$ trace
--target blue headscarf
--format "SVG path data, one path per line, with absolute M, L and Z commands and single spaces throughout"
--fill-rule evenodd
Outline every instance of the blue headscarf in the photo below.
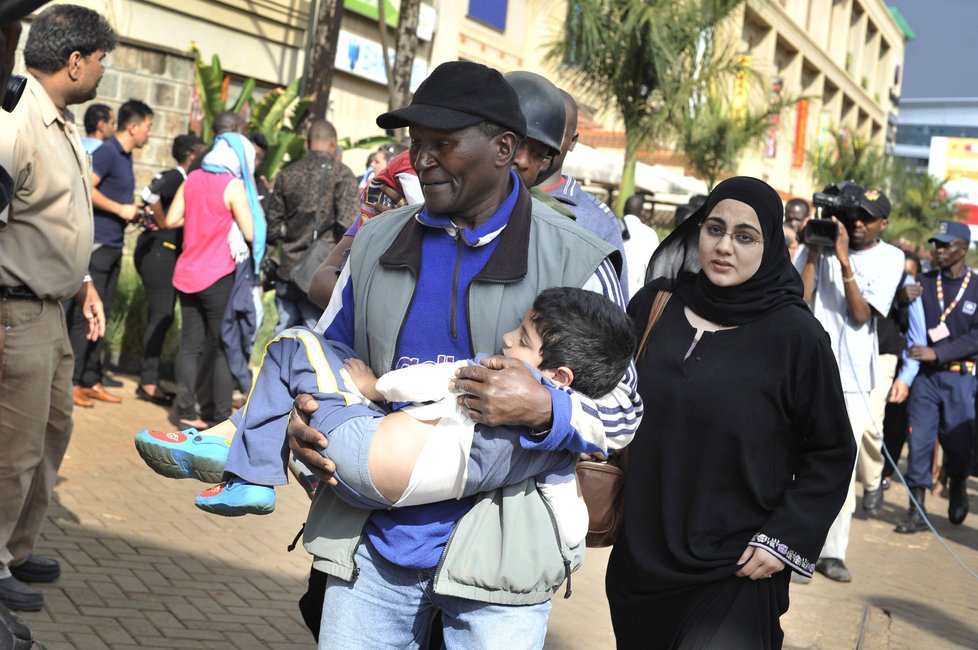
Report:
M 229 173 L 244 182 L 254 225 L 254 234 L 251 248 L 255 273 L 259 274 L 261 261 L 265 251 L 267 225 L 263 210 L 258 199 L 257 191 L 254 180 L 255 162 L 255 149 L 250 141 L 237 133 L 224 133 L 217 137 L 211 150 L 204 157 L 201 167 L 204 171 L 217 174 Z

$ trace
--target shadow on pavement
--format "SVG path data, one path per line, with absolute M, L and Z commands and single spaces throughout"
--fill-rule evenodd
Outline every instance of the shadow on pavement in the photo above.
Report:
M 154 520 L 154 508 L 148 506 L 138 523 L 174 529 L 183 544 L 155 543 L 89 522 L 92 516 L 81 517 L 64 506 L 56 492 L 37 551 L 62 562 L 62 579 L 49 585 L 33 585 L 45 592 L 45 608 L 40 612 L 23 614 L 38 638 L 52 650 L 64 648 L 91 649 L 165 648 L 169 649 L 286 648 L 315 647 L 311 636 L 301 619 L 296 602 L 306 587 L 302 573 L 308 559 L 301 548 L 289 555 L 285 548 L 295 532 L 283 526 L 269 539 L 237 539 L 234 530 L 242 521 L 213 519 L 228 528 L 216 537 L 204 528 L 195 532 L 193 522 Z M 107 512 L 101 517 L 109 524 L 118 524 L 123 517 Z M 58 489 L 69 489 L 67 480 Z M 283 570 L 283 559 L 290 565 Z
M 889 612 L 894 619 L 898 619 L 905 625 L 910 625 L 922 630 L 926 630 L 949 643 L 962 647 L 974 647 L 978 638 L 978 627 L 974 624 L 969 625 L 950 615 L 940 608 L 912 600 L 894 597 L 875 597 L 871 599 L 872 605 Z M 891 642 L 896 647 L 905 647 L 895 632 L 891 632 Z M 929 585 L 934 592 L 936 598 L 940 598 L 940 588 L 935 585 Z

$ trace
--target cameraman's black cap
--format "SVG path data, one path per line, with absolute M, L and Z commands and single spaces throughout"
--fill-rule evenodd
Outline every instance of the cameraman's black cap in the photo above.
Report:
M 453 131 L 469 127 L 484 121 L 495 123 L 515 133 L 521 138 L 526 137 L 526 123 L 515 91 L 497 70 L 475 62 L 455 61 L 440 64 L 417 89 L 410 105 L 380 115 L 376 120 L 377 125 L 385 129 L 393 129 L 416 125 L 438 130 Z
M 891 210 L 891 205 L 889 200 L 885 193 L 876 189 L 871 189 L 864 192 L 860 198 L 859 209 L 868 213 L 873 219 L 881 219 L 889 217 Z

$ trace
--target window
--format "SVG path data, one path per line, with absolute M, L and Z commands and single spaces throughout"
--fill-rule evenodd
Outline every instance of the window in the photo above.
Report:
M 501 31 L 505 31 L 506 27 L 506 19 L 508 0 L 469 0 L 467 16 Z

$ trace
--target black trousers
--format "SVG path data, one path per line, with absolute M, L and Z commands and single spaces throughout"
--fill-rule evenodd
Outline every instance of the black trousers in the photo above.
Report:
M 73 311 L 69 334 L 75 360 L 74 365 L 73 384 L 89 388 L 102 382 L 102 368 L 101 364 L 102 338 L 93 342 L 86 339 L 87 325 L 82 309 L 76 307 Z M 106 324 L 110 319 L 111 307 L 117 288 L 122 259 L 122 249 L 99 246 L 92 253 L 89 265 L 89 274 L 103 304 Z
M 192 294 L 178 292 L 182 316 L 181 343 L 176 366 L 177 392 L 176 404 L 178 419 L 191 420 L 198 418 L 196 410 L 196 390 L 202 361 L 206 358 L 212 359 L 209 368 L 212 374 L 210 384 L 214 407 L 213 419 L 224 420 L 231 415 L 232 379 L 225 353 L 220 340 L 220 328 L 233 286 L 234 274 L 230 273 L 200 292 Z
M 174 320 L 174 311 L 177 293 L 172 283 L 174 269 L 178 253 L 176 245 L 161 238 L 157 232 L 143 232 L 138 239 L 134 255 L 134 263 L 143 283 L 147 309 L 147 321 L 143 339 L 143 352 L 140 376 L 140 385 L 154 385 L 159 383 L 160 358 L 167 333 Z
M 887 403 L 885 410 L 883 428 L 885 448 L 894 462 L 899 463 L 903 448 L 907 440 L 908 426 L 908 400 L 898 404 Z M 884 458 L 884 467 L 882 473 L 882 478 L 888 478 L 894 474 L 894 467 L 890 462 L 889 458 Z

